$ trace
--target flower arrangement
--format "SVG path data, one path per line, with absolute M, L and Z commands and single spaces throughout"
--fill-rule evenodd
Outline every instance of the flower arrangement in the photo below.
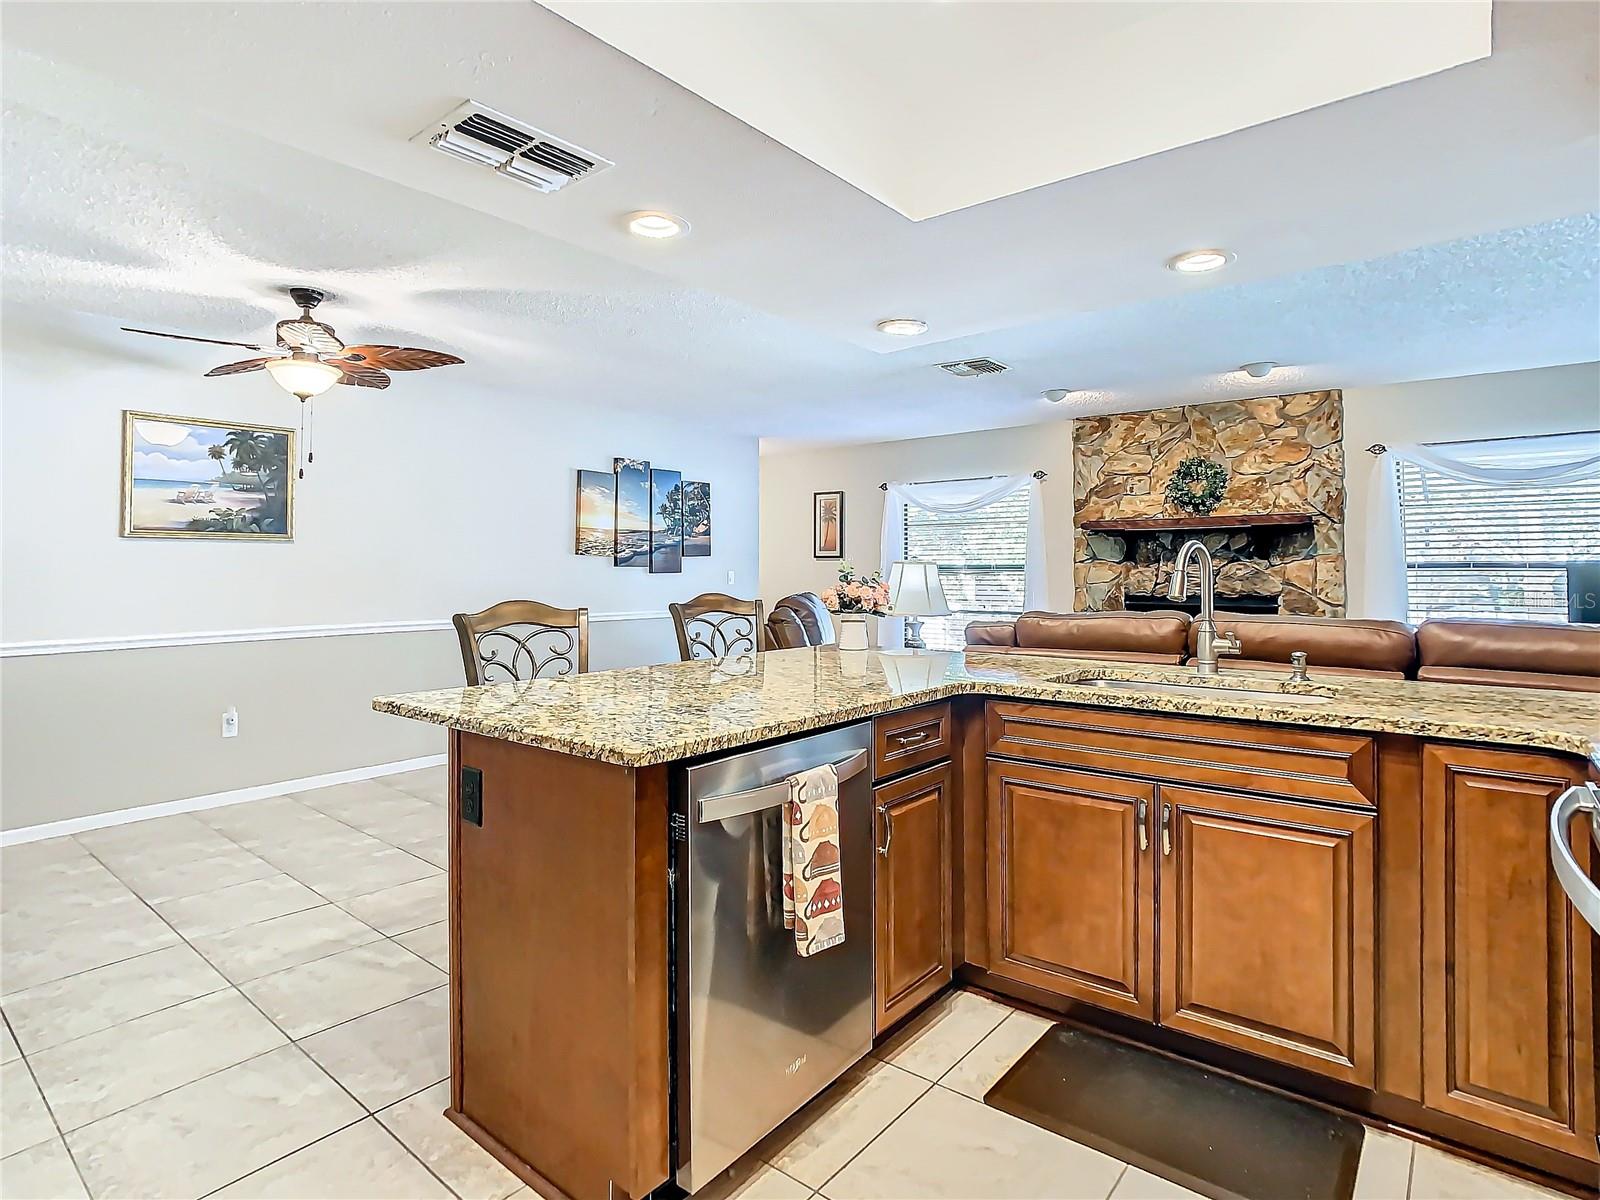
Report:
M 827 609 L 835 613 L 857 613 L 882 616 L 888 612 L 890 597 L 889 586 L 877 571 L 867 574 L 858 573 L 848 562 L 840 566 L 837 584 L 822 591 L 820 598 Z

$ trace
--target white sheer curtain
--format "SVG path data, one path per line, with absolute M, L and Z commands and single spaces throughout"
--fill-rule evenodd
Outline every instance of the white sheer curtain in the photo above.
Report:
M 1513 487 L 1537 487 L 1569 482 L 1600 472 L 1600 433 L 1577 434 L 1442 444 L 1407 444 L 1387 446 L 1369 480 L 1363 616 L 1406 621 L 1408 606 L 1405 548 L 1398 489 L 1398 462 L 1408 462 L 1451 479 Z
M 880 544 L 881 568 L 886 579 L 892 563 L 905 557 L 905 515 L 908 504 L 941 515 L 974 512 L 1028 487 L 1029 491 L 1029 520 L 1024 578 L 1025 608 L 1048 608 L 1041 482 L 1028 473 L 978 479 L 914 483 L 890 482 L 887 487 Z M 879 623 L 879 647 L 900 648 L 904 640 L 903 619 L 886 618 Z

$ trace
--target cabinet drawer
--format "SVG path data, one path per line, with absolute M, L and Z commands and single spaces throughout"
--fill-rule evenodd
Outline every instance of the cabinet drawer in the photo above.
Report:
M 988 753 L 1060 765 L 1077 766 L 1178 783 L 1218 786 L 1303 800 L 1369 806 L 1376 804 L 1376 753 L 1372 737 L 1307 729 L 1074 706 L 995 701 L 986 706 L 986 737 Z
M 943 701 L 882 716 L 874 719 L 874 777 L 881 779 L 948 758 L 951 752 L 952 732 L 950 702 Z

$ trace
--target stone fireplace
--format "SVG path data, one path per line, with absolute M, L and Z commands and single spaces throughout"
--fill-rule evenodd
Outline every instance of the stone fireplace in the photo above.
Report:
M 1075 606 L 1079 611 L 1176 607 L 1164 595 L 1176 549 L 1190 537 L 1201 539 L 1218 563 L 1218 608 L 1339 617 L 1345 612 L 1344 516 L 1345 496 L 1341 393 L 1323 391 L 1080 419 L 1074 422 Z M 1177 464 L 1195 454 L 1225 465 L 1230 475 L 1222 501 L 1205 517 L 1182 513 L 1167 502 L 1164 491 Z

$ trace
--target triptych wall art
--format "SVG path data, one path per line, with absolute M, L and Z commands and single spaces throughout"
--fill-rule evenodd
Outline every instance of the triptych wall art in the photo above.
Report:
M 579 555 L 610 556 L 617 567 L 646 567 L 653 573 L 681 573 L 683 559 L 711 555 L 711 500 L 709 483 L 685 481 L 679 471 L 652 467 L 647 461 L 617 457 L 610 472 L 578 470 L 575 551 Z

